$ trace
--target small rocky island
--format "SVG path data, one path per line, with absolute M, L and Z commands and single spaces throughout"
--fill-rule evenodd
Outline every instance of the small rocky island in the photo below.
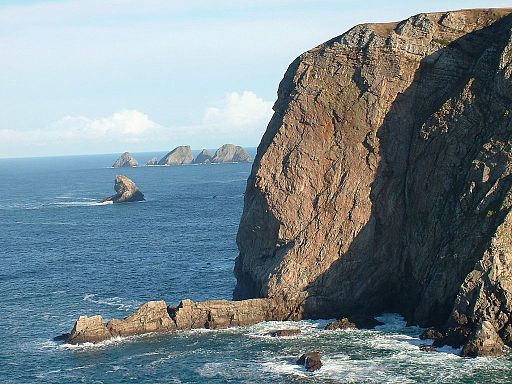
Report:
M 141 201 L 145 200 L 144 195 L 138 188 L 136 184 L 132 180 L 127 177 L 123 175 L 117 175 L 115 179 L 115 183 L 114 188 L 117 193 L 100 201 L 105 202 L 111 201 L 114 203 L 132 202 Z
M 124 152 L 115 162 L 112 166 L 113 168 L 128 167 L 137 167 L 138 165 L 138 161 L 128 152 Z
M 179 146 L 174 149 L 163 157 L 158 163 L 158 165 L 175 165 L 190 164 L 193 160 L 193 156 L 192 151 L 190 146 L 186 145 L 187 146 Z
M 231 163 L 246 162 L 250 162 L 253 160 L 248 153 L 244 148 L 240 146 L 236 146 L 232 144 L 225 144 L 217 150 L 215 154 L 211 160 L 212 163 Z
M 146 166 L 153 166 L 158 165 L 158 158 L 156 157 L 152 157 L 151 159 L 147 161 Z
M 208 164 L 212 162 L 212 161 L 213 156 L 211 154 L 207 149 L 203 149 L 196 157 L 193 161 L 194 164 Z

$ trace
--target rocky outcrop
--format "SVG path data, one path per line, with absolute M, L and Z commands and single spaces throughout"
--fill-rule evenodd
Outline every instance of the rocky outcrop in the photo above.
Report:
M 280 329 L 282 330 L 278 330 L 272 331 L 267 333 L 268 336 L 275 337 L 287 337 L 296 336 L 301 334 L 301 330 L 299 329 Z
M 146 166 L 153 166 L 158 165 L 158 158 L 156 157 L 155 157 L 151 158 L 151 159 L 147 161 Z
M 321 357 L 319 352 L 307 352 L 300 356 L 296 363 L 299 365 L 304 366 L 305 369 L 309 372 L 313 372 L 321 368 L 322 366 Z
M 261 141 L 245 193 L 244 208 L 237 237 L 239 252 L 235 268 L 237 283 L 233 298 L 267 297 L 276 300 L 300 302 L 304 317 L 324 318 L 398 310 L 412 323 L 441 328 L 447 337 L 464 344 L 484 320 L 489 322 L 501 338 L 510 340 L 512 313 L 512 217 L 512 126 L 510 112 L 512 108 L 512 17 L 509 9 L 486 9 L 416 15 L 399 23 L 360 25 L 298 57 L 290 66 L 280 84 L 272 118 Z
M 490 321 L 484 321 L 475 328 L 463 348 L 461 355 L 465 357 L 492 356 L 498 356 L 503 354 L 503 350 L 504 344 L 494 327 Z
M 124 152 L 115 162 L 112 166 L 113 168 L 126 167 L 137 167 L 138 165 L 138 161 L 128 152 Z
M 207 164 L 211 163 L 213 157 L 209 151 L 207 149 L 203 149 L 195 158 L 193 161 L 194 164 Z
M 116 194 L 106 198 L 100 202 L 112 201 L 114 203 L 132 202 L 141 201 L 145 200 L 144 195 L 138 188 L 136 184 L 132 180 L 127 177 L 123 175 L 117 175 L 115 181 L 114 190 L 115 188 Z
M 158 165 L 175 165 L 190 164 L 193 160 L 193 156 L 192 152 L 191 147 L 187 145 L 188 146 L 179 146 L 174 149 L 163 157 L 158 163 Z
M 211 161 L 213 163 L 223 163 L 244 162 L 248 162 L 252 161 L 252 159 L 245 149 L 240 146 L 236 146 L 232 144 L 225 144 L 216 151 Z
M 181 301 L 178 306 L 169 306 L 163 301 L 153 301 L 145 303 L 133 314 L 121 320 L 113 319 L 106 324 L 100 315 L 90 317 L 82 316 L 78 319 L 66 342 L 73 344 L 80 344 L 88 342 L 95 343 L 119 336 L 126 336 L 139 335 L 154 332 L 170 332 L 180 330 L 203 329 L 220 329 L 232 327 L 252 325 L 263 321 L 278 320 L 297 320 L 300 315 L 296 312 L 297 304 L 290 302 L 286 304 L 267 299 L 251 299 L 240 301 L 212 300 L 203 302 L 197 302 L 187 299 Z

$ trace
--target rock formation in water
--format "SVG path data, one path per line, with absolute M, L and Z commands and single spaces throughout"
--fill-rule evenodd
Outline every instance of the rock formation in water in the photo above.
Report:
M 296 309 L 280 302 L 276 303 L 268 299 L 251 299 L 239 301 L 214 300 L 197 303 L 187 299 L 181 301 L 178 306 L 169 306 L 163 301 L 154 301 L 143 304 L 136 312 L 122 320 L 113 319 L 106 323 L 101 316 L 97 315 L 92 317 L 80 316 L 66 341 L 71 344 L 82 344 L 86 342 L 97 343 L 118 336 L 127 336 L 138 335 L 153 332 L 170 332 L 180 330 L 188 330 L 201 328 L 212 329 L 220 329 L 238 326 L 245 326 L 271 320 L 298 320 Z
M 252 159 L 245 149 L 240 146 L 236 146 L 232 144 L 225 144 L 216 151 L 211 162 L 216 163 L 223 163 L 244 162 L 248 162 L 252 161 Z
M 175 165 L 190 164 L 193 160 L 193 156 L 192 152 L 191 147 L 187 145 L 188 146 L 179 146 L 174 149 L 163 157 L 158 163 L 158 165 Z
M 213 157 L 210 152 L 206 149 L 203 149 L 196 157 L 193 161 L 194 164 L 206 164 L 211 163 Z
M 151 166 L 158 165 L 158 158 L 156 157 L 155 157 L 151 158 L 151 159 L 147 161 L 146 166 Z
M 128 152 L 124 152 L 115 162 L 112 166 L 113 168 L 126 167 L 137 167 L 138 165 L 138 161 Z
M 138 188 L 136 184 L 129 178 L 123 175 L 117 175 L 115 181 L 114 190 L 115 188 L 116 194 L 106 198 L 100 202 L 112 201 L 114 203 L 132 202 L 141 201 L 145 200 L 144 195 Z
M 497 334 L 508 344 L 512 343 L 512 105 L 512 9 L 487 9 L 417 15 L 398 23 L 360 25 L 298 57 L 290 66 L 280 84 L 272 118 L 260 144 L 245 195 L 244 209 L 237 237 L 239 253 L 234 271 L 238 280 L 233 299 L 263 297 L 297 303 L 304 317 L 339 317 L 393 310 L 403 313 L 410 323 L 437 326 L 452 344 L 466 344 L 467 355 L 501 354 L 501 345 L 490 349 L 487 342 Z
M 299 365 L 304 366 L 305 369 L 309 372 L 313 372 L 321 368 L 322 366 L 321 357 L 319 352 L 307 352 L 300 356 L 296 363 Z

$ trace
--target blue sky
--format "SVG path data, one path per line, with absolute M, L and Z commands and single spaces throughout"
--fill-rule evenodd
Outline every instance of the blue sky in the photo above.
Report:
M 480 7 L 507 7 L 507 1 L 400 1 L 258 0 L 181 1 L 163 0 L 92 0 L 42 1 L 0 1 L 0 83 L 0 157 L 36 156 L 104 153 L 128 151 L 164 151 L 183 144 L 190 144 L 194 148 L 213 148 L 227 142 L 256 147 L 271 115 L 278 85 L 289 63 L 302 52 L 344 32 L 357 23 L 396 21 L 421 12 Z

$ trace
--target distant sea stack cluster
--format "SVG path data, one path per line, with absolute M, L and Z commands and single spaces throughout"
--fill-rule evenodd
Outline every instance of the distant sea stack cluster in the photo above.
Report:
M 221 147 L 212 155 L 207 149 L 203 149 L 195 158 L 193 154 L 191 147 L 187 145 L 183 146 L 179 146 L 175 148 L 160 159 L 156 157 L 151 158 L 146 164 L 146 166 L 167 166 L 172 165 L 195 164 L 226 163 L 241 163 L 252 162 L 252 158 L 249 154 L 243 147 L 232 144 L 226 144 Z M 116 161 L 112 166 L 113 168 L 126 167 L 137 167 L 139 163 L 129 152 L 124 152 Z

